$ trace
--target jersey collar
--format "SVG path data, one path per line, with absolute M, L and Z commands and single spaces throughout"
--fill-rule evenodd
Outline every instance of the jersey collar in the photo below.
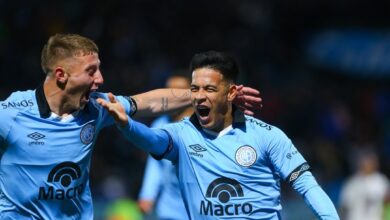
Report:
M 51 114 L 50 106 L 49 105 L 46 98 L 44 93 L 43 84 L 41 84 L 41 85 L 37 87 L 35 92 L 36 96 L 37 103 L 39 111 L 41 118 L 48 118 Z

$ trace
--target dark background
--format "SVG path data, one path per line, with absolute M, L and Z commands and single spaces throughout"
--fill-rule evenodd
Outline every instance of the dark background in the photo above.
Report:
M 100 46 L 100 56 L 105 84 L 100 90 L 126 95 L 131 95 L 164 86 L 164 81 L 172 71 L 188 67 L 189 61 L 194 53 L 212 49 L 230 52 L 239 61 L 242 74 L 239 81 L 261 91 L 264 107 L 258 117 L 286 132 L 311 165 L 315 176 L 337 207 L 341 184 L 353 171 L 354 154 L 362 149 L 372 149 L 380 155 L 382 172 L 390 176 L 390 104 L 390 36 L 389 1 L 339 1 L 334 0 L 304 1 L 271 0 L 259 1 L 244 0 L 210 1 L 203 0 L 191 1 L 168 0 L 162 1 L 143 0 L 123 1 L 54 1 L 0 0 L 0 99 L 5 99 L 12 91 L 33 89 L 46 78 L 40 67 L 40 52 L 49 37 L 56 33 L 77 33 L 91 38 Z M 102 218 L 106 205 L 121 196 L 136 200 L 142 177 L 146 154 L 132 146 L 122 138 L 115 128 L 107 128 L 101 133 L 94 154 L 91 177 L 91 187 L 93 191 L 97 219 Z M 301 199 L 287 187 L 283 187 L 283 201 L 285 219 L 309 219 L 312 215 Z M 145 118 L 144 123 L 149 123 L 153 118 Z

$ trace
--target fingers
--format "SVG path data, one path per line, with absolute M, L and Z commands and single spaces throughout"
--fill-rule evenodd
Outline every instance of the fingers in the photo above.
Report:
M 117 102 L 115 97 L 110 91 L 108 94 L 109 101 L 112 103 L 116 103 Z
M 251 96 L 245 95 L 244 94 L 244 99 L 246 102 L 250 102 L 255 104 L 258 103 L 260 104 L 262 102 L 262 98 L 258 97 Z
M 254 114 L 255 113 L 249 110 L 244 110 L 244 114 L 247 115 L 253 116 Z
M 249 87 L 243 87 L 242 90 L 246 95 L 250 95 L 259 96 L 260 94 L 261 93 L 257 90 Z
M 107 107 L 107 103 L 104 99 L 100 98 L 98 98 L 96 99 L 97 103 L 106 108 Z

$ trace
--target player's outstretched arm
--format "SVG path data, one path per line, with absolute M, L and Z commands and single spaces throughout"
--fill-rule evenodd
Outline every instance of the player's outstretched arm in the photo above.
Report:
M 148 92 L 143 93 L 132 96 L 135 101 L 137 105 L 137 113 L 133 116 L 137 117 L 148 116 L 154 116 L 158 114 L 165 113 L 171 111 L 177 110 L 181 108 L 188 107 L 191 103 L 190 89 L 176 89 L 170 88 L 168 89 L 158 89 L 152 90 Z M 238 94 L 233 102 L 234 104 L 246 114 L 253 115 L 257 112 L 262 108 L 262 100 L 260 96 L 260 92 L 255 89 L 241 85 L 236 88 L 238 88 Z
M 313 176 L 311 172 L 307 171 L 296 179 L 292 184 L 292 186 L 297 192 L 303 196 L 305 202 L 311 209 L 317 217 L 318 219 L 325 220 L 338 220 L 340 219 L 338 215 L 337 211 L 334 205 L 328 196 L 318 184 Z
M 143 124 L 133 120 L 127 115 L 125 109 L 120 102 L 118 102 L 112 93 L 108 93 L 109 102 L 101 98 L 97 98 L 97 103 L 104 107 L 114 119 L 119 126 L 118 126 L 124 136 L 131 142 L 138 147 L 158 157 L 162 157 L 167 151 L 167 147 L 171 145 L 170 138 L 166 132 L 162 130 L 158 129 L 152 129 Z

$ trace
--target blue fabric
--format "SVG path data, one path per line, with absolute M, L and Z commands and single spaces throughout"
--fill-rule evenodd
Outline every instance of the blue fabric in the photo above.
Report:
M 339 218 L 336 210 L 331 200 L 330 199 L 316 181 L 311 172 L 306 171 L 294 182 L 292 186 L 297 192 L 303 196 L 305 202 L 311 209 L 314 212 L 318 219 L 329 220 L 338 220 Z
M 143 182 L 141 190 L 140 189 L 139 199 L 151 200 L 155 202 L 155 209 L 158 219 L 183 220 L 189 219 L 185 216 L 187 216 L 183 200 L 180 192 L 179 183 L 176 174 L 176 167 L 169 161 L 164 159 L 160 160 L 156 160 L 150 155 L 147 160 Z M 154 121 L 151 126 L 157 128 L 169 123 L 170 119 L 168 115 L 163 115 Z
M 50 110 L 44 96 L 32 90 L 20 92 L 13 92 L 9 98 L 0 102 L 0 135 L 1 145 L 0 188 L 0 219 L 93 219 L 93 211 L 91 194 L 89 184 L 89 173 L 92 150 L 98 134 L 102 128 L 114 123 L 112 118 L 95 100 L 98 96 L 107 99 L 107 94 L 99 93 L 92 93 L 88 105 L 66 121 L 62 121 L 53 117 L 42 117 L 42 115 L 50 116 Z M 125 108 L 127 113 L 130 114 L 131 105 L 125 98 L 118 96 L 117 98 Z
M 186 119 L 180 122 L 163 126 L 164 131 L 168 131 L 169 135 L 156 129 L 152 129 L 131 120 L 131 129 L 123 129 L 124 133 L 128 132 L 131 140 L 142 148 L 159 155 L 168 147 L 158 147 L 168 145 L 170 136 L 173 142 L 172 149 L 164 156 L 177 165 L 180 188 L 185 202 L 186 209 L 190 219 L 264 219 L 271 220 L 280 219 L 281 203 L 280 180 L 297 179 L 292 174 L 300 166 L 306 162 L 287 136 L 281 130 L 262 121 L 249 116 L 245 116 L 237 110 L 231 130 L 225 134 L 217 137 L 204 132 L 195 119 Z M 327 194 L 316 194 L 313 198 L 310 189 L 306 197 L 314 209 L 319 208 L 313 200 L 327 201 Z M 333 215 L 334 210 L 327 210 L 328 215 Z M 320 213 L 321 209 L 314 212 Z

